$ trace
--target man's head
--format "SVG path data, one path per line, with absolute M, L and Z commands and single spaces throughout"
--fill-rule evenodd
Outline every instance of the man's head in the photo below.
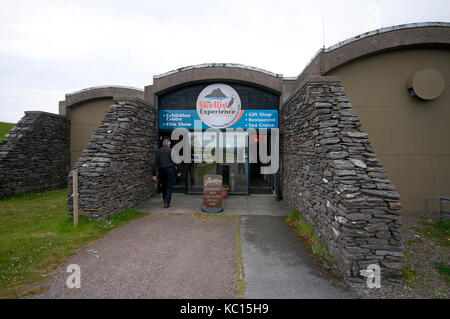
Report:
M 169 139 L 166 138 L 162 140 L 164 141 L 162 142 L 163 146 L 165 146 L 170 147 L 170 143 L 171 143 Z

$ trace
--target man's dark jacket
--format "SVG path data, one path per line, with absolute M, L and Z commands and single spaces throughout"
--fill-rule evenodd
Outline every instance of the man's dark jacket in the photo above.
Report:
M 156 154 L 152 170 L 152 175 L 156 177 L 157 169 L 161 169 L 174 168 L 178 173 L 179 171 L 177 165 L 172 161 L 171 154 L 171 148 L 167 147 L 168 146 L 164 146 L 160 148 L 159 148 Z

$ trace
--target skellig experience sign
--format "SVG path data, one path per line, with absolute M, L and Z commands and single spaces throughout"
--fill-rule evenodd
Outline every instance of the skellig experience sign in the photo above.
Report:
M 210 127 L 215 128 L 226 128 L 231 126 L 239 120 L 243 113 L 241 110 L 241 101 L 239 96 L 235 90 L 229 85 L 220 83 L 214 84 L 208 86 L 202 90 L 197 99 L 196 107 L 200 120 Z

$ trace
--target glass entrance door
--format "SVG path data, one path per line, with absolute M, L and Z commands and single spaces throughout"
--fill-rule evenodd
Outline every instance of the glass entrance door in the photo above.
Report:
M 190 133 L 191 143 L 191 162 L 188 166 L 188 184 L 188 193 L 193 194 L 201 194 L 203 190 L 203 176 L 209 174 L 217 174 L 217 168 L 216 161 L 209 163 L 199 159 L 203 159 L 202 152 L 204 144 L 201 135 L 192 132 Z
M 248 132 L 235 132 L 233 133 L 224 133 L 224 148 L 223 157 L 224 155 L 223 163 L 218 163 L 218 174 L 222 175 L 224 186 L 229 186 L 229 194 L 248 194 L 249 190 L 249 185 L 248 142 Z
M 246 132 L 224 133 L 223 136 L 223 156 L 222 163 L 216 163 L 215 158 L 209 163 L 204 161 L 204 157 L 198 152 L 202 152 L 204 141 L 194 133 L 190 133 L 191 143 L 191 163 L 186 165 L 187 175 L 187 192 L 190 194 L 202 194 L 203 176 L 207 174 L 217 174 L 223 176 L 223 185 L 230 187 L 229 194 L 248 194 L 249 192 L 248 135 Z M 199 158 L 203 158 L 203 160 L 200 162 Z

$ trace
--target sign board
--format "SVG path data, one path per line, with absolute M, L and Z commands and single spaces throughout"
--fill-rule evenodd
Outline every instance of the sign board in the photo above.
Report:
M 201 91 L 197 99 L 196 108 L 200 120 L 208 126 L 214 128 L 220 129 L 229 127 L 236 123 L 242 115 L 241 112 L 241 101 L 237 92 L 229 85 L 219 83 L 217 84 L 213 84 L 208 86 Z
M 222 175 L 203 175 L 203 202 L 202 211 L 209 213 L 218 213 L 223 211 L 222 204 Z
M 259 129 L 278 129 L 278 110 L 268 109 L 250 109 L 248 110 L 241 110 L 236 122 L 227 128 L 240 129 L 246 129 L 250 128 Z M 197 111 L 195 110 L 159 110 L 159 129 L 168 130 L 172 130 L 178 128 L 182 128 L 190 130 L 195 130 L 194 121 L 201 121 Z M 211 128 L 205 122 L 201 122 L 202 124 L 201 128 L 206 129 Z
M 229 85 L 222 83 L 215 83 L 204 88 L 197 97 L 195 109 L 159 110 L 159 129 L 168 130 L 173 130 L 177 128 L 182 128 L 191 130 L 198 129 L 206 129 L 210 128 L 221 129 L 231 128 L 236 129 L 247 129 L 251 128 L 258 129 L 278 129 L 278 111 L 276 107 L 273 109 L 242 109 L 241 98 L 235 89 Z M 196 128 L 195 124 L 199 125 Z

